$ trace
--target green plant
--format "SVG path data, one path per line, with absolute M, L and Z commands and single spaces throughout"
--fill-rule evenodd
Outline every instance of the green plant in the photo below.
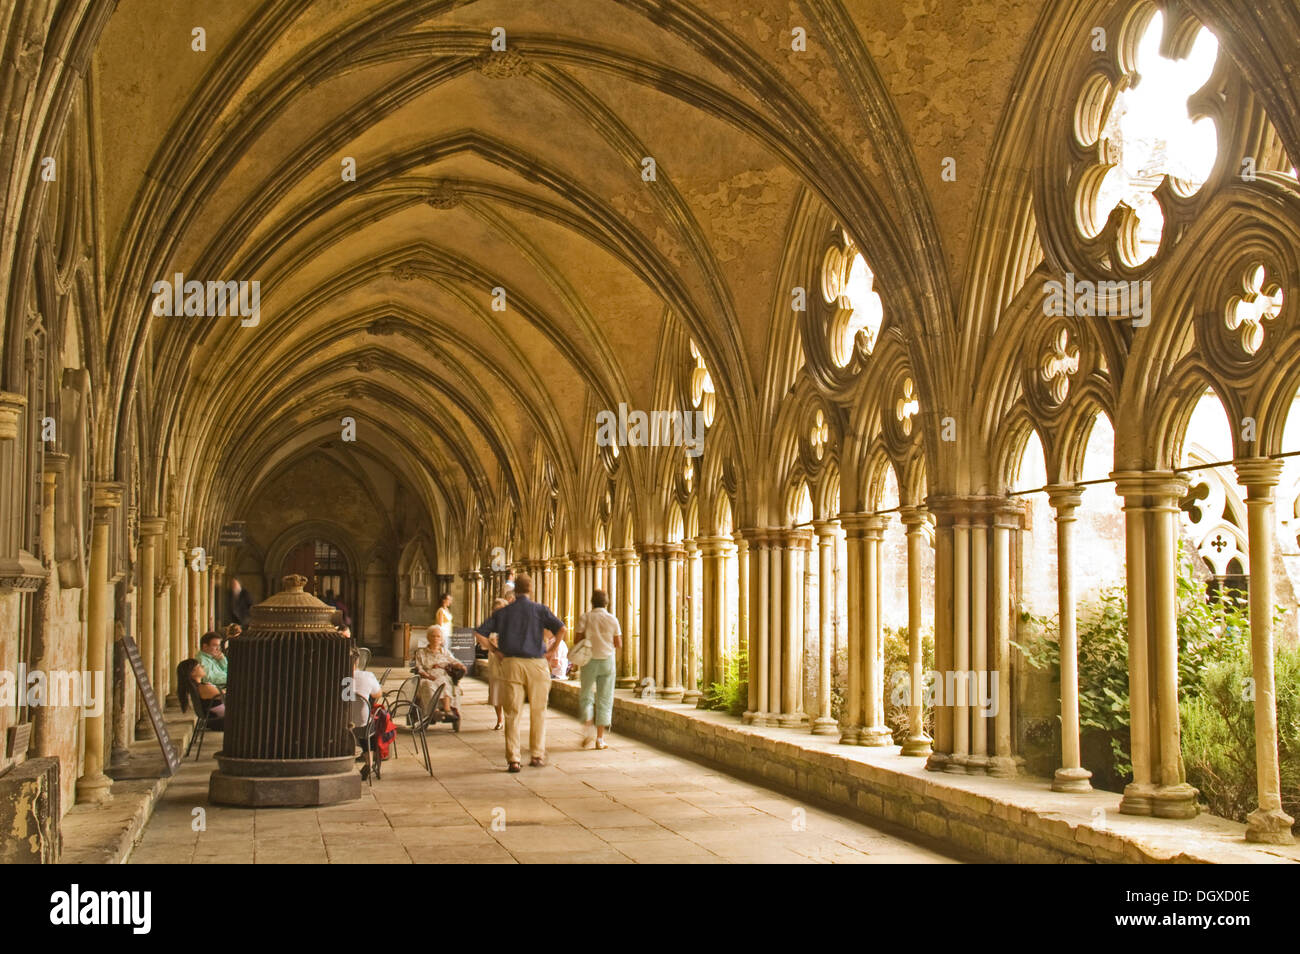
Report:
M 748 704 L 748 681 L 744 650 L 725 658 L 722 682 L 711 684 L 705 691 L 705 708 L 713 710 L 724 711 L 737 716 L 741 715 L 746 711 Z
M 1255 756 L 1254 685 L 1250 654 L 1244 647 L 1233 657 L 1212 662 L 1203 673 L 1201 694 L 1184 698 L 1180 704 L 1182 746 L 1188 781 L 1200 790 L 1212 813 L 1242 822 L 1257 805 L 1257 786 Z M 1279 647 L 1274 656 L 1281 787 L 1283 809 L 1294 818 L 1300 818 L 1300 649 Z
M 1110 750 L 1108 765 L 1092 766 L 1095 785 L 1118 788 L 1131 779 L 1129 724 L 1127 597 L 1125 586 L 1102 589 L 1094 601 L 1082 607 L 1077 624 L 1080 723 L 1084 751 Z M 1202 698 L 1208 690 L 1207 680 L 1218 667 L 1240 659 L 1249 659 L 1249 621 L 1243 600 L 1231 590 L 1218 599 L 1211 598 L 1204 583 L 1195 577 L 1191 556 L 1179 545 L 1176 596 L 1180 703 Z M 1059 650 L 1056 618 L 1022 614 L 1022 620 L 1032 635 L 1016 645 L 1033 667 L 1049 671 L 1059 683 Z M 1192 718 L 1210 719 L 1209 710 L 1197 708 Z
M 886 627 L 884 631 L 885 685 L 886 700 L 885 721 L 891 732 L 895 744 L 903 745 L 910 733 L 910 720 L 906 700 L 908 694 L 902 694 L 903 705 L 896 702 L 894 688 L 900 680 L 910 693 L 909 673 L 910 633 L 907 624 L 894 628 Z M 922 672 L 930 672 L 934 667 L 934 632 L 932 627 L 922 631 Z M 934 731 L 934 713 L 932 707 L 922 709 L 923 729 L 933 739 Z

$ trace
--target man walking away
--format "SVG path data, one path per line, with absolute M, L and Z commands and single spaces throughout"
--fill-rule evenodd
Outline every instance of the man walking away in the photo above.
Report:
M 252 602 L 250 595 L 242 586 L 238 578 L 232 577 L 230 581 L 230 589 L 231 593 L 230 608 L 231 621 L 239 624 L 242 630 L 249 626 L 250 613 Z
M 545 765 L 545 721 L 551 681 L 550 670 L 555 660 L 555 646 L 548 654 L 544 632 L 553 634 L 557 648 L 565 634 L 565 624 L 544 605 L 531 600 L 531 577 L 521 574 L 514 581 L 514 601 L 494 611 L 475 631 L 484 638 L 497 633 L 496 661 L 499 677 L 504 685 L 505 737 L 508 772 L 520 772 L 519 721 L 526 691 L 530 707 L 530 738 L 531 766 Z

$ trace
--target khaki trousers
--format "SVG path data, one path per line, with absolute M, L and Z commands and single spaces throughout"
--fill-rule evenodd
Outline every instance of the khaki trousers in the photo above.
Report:
M 530 751 L 533 758 L 545 758 L 546 713 L 551 683 L 549 664 L 545 658 L 506 657 L 498 664 L 498 675 L 504 686 L 504 725 L 507 762 L 520 762 L 519 729 L 519 717 L 522 711 L 526 691 L 530 708 Z

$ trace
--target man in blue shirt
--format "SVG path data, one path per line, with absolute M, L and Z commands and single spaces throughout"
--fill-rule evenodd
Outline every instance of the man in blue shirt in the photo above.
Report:
M 531 578 L 521 574 L 515 580 L 513 601 L 497 610 L 477 627 L 476 632 L 485 637 L 497 634 L 494 653 L 498 674 L 504 686 L 505 737 L 508 771 L 520 772 L 519 721 L 526 692 L 530 707 L 530 736 L 531 766 L 545 765 L 545 720 L 551 682 L 550 672 L 555 652 L 565 635 L 565 625 L 547 606 L 531 601 Z M 556 637 L 551 653 L 547 653 L 545 631 Z

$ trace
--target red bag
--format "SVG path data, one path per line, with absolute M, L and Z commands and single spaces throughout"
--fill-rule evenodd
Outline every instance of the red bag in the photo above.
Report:
M 396 727 L 394 721 L 386 708 L 378 705 L 373 712 L 374 734 L 374 746 L 380 760 L 386 760 L 389 756 L 389 751 L 396 734 Z

